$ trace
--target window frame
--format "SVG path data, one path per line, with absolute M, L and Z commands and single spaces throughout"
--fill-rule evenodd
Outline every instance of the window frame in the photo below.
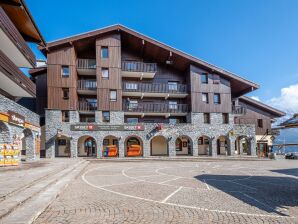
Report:
M 168 103 L 170 111 L 171 110 L 177 110 L 178 108 L 178 102 L 173 100 L 170 100 Z
M 66 123 L 70 122 L 70 115 L 68 110 L 62 110 L 61 112 L 62 118 L 62 122 L 66 122 Z
M 101 75 L 102 79 L 109 80 L 109 68 L 103 67 L 101 69 Z M 104 71 L 107 71 L 107 77 L 105 76 L 104 75 Z
M 209 104 L 209 94 L 204 92 L 203 94 L 202 92 L 202 102 L 206 102 L 204 103 Z M 206 96 L 206 101 L 204 100 L 204 96 Z
M 205 124 L 210 124 L 211 123 L 210 118 L 210 113 L 203 113 L 204 123 Z M 207 121 L 206 119 L 207 117 Z
M 112 102 L 116 102 L 117 100 L 117 90 L 113 90 L 115 89 L 111 90 L 110 91 L 110 101 Z M 112 98 L 112 93 L 115 93 L 115 98 Z
M 168 90 L 171 91 L 178 91 L 178 86 L 179 82 L 177 81 L 168 81 Z
M 136 124 L 139 123 L 139 119 L 137 117 L 131 117 L 126 119 L 126 123 L 129 123 L 129 124 Z M 131 121 L 132 119 L 135 119 L 137 122 L 133 122 Z M 130 121 L 129 120 L 130 120 Z
M 69 88 L 62 88 L 62 95 L 64 100 L 68 100 L 69 99 L 69 95 L 70 91 Z M 67 91 L 67 96 L 65 96 L 65 94 Z
M 64 78 L 69 78 L 70 76 L 70 66 L 68 65 L 62 65 L 61 68 L 61 77 Z M 67 68 L 68 69 L 68 73 L 64 73 L 64 68 Z
M 257 122 L 258 128 L 263 128 L 264 127 L 263 123 L 263 119 L 257 119 Z
M 101 52 L 100 52 L 102 60 L 103 59 L 108 59 L 109 57 L 109 47 L 107 46 L 102 46 L 101 48 Z M 104 51 L 104 50 L 108 50 L 106 51 L 107 55 L 108 56 L 105 56 Z
M 102 121 L 107 123 L 110 122 L 110 111 L 102 111 Z M 105 115 L 106 114 L 108 115 Z M 107 118 L 109 119 L 106 119 Z
M 208 73 L 205 72 L 201 74 L 201 83 L 204 84 L 208 84 Z M 203 80 L 203 77 L 206 77 L 206 81 Z
M 227 113 L 222 113 L 223 124 L 229 124 L 229 114 Z
M 214 93 L 213 96 L 213 102 L 216 106 L 217 105 L 221 104 L 221 94 L 219 93 Z M 217 95 L 218 97 L 218 101 L 215 101 L 216 97 Z

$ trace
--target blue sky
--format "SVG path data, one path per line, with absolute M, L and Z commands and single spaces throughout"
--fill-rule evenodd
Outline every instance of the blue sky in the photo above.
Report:
M 284 110 L 298 111 L 298 0 L 231 0 L 227 1 L 221 0 L 195 0 L 191 1 L 165 0 L 155 0 L 145 1 L 137 0 L 81 1 L 53 0 L 49 1 L 25 0 L 46 41 L 50 41 L 83 32 L 119 23 L 167 44 L 246 78 L 260 84 L 261 88 L 249 95 L 258 97 L 263 101 Z M 37 55 L 41 57 L 40 53 L 36 50 Z

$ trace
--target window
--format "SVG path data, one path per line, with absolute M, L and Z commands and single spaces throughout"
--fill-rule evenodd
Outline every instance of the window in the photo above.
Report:
M 214 104 L 220 104 L 221 103 L 220 94 L 218 93 L 214 93 Z
M 117 101 L 117 91 L 115 90 L 110 90 L 110 101 Z
M 178 89 L 178 82 L 175 82 L 172 81 L 168 82 L 168 89 L 171 91 L 177 91 Z
M 142 121 L 145 123 L 157 123 L 153 120 L 149 120 L 147 119 Z
M 108 58 L 109 56 L 109 52 L 108 47 L 103 47 L 105 46 L 101 47 L 101 58 Z
M 215 74 L 214 73 L 212 77 L 213 79 L 213 84 L 220 84 L 220 76 Z
M 136 83 L 125 83 L 125 89 L 130 90 L 137 90 L 138 88 L 138 84 Z
M 69 122 L 69 111 L 62 111 L 62 122 Z
M 136 100 L 130 100 L 129 103 L 129 107 L 130 111 L 132 109 L 138 108 L 138 101 Z
M 202 73 L 201 76 L 201 83 L 206 84 L 208 84 L 208 74 L 206 73 Z
M 69 66 L 62 66 L 61 69 L 62 77 L 67 78 L 70 76 Z
M 102 68 L 102 78 L 105 79 L 109 79 L 109 69 L 107 68 Z
M 110 112 L 108 111 L 103 111 L 102 114 L 102 118 L 103 122 L 110 122 Z
M 229 114 L 227 113 L 223 113 L 222 116 L 223 120 L 223 124 L 229 124 Z
M 61 146 L 65 146 L 67 143 L 66 139 L 58 139 L 58 145 Z
M 202 101 L 208 104 L 209 102 L 209 98 L 208 93 L 202 93 Z
M 169 101 L 169 109 L 177 110 L 178 108 L 177 101 Z
M 169 124 L 175 124 L 179 123 L 179 119 L 175 118 L 169 118 Z
M 62 89 L 63 93 L 63 99 L 69 99 L 69 88 L 64 88 Z
M 263 119 L 259 119 L 257 120 L 258 124 L 258 128 L 263 128 Z
M 138 118 L 127 118 L 127 123 L 134 124 L 138 123 Z
M 206 124 L 210 124 L 210 114 L 208 113 L 204 113 L 204 123 Z

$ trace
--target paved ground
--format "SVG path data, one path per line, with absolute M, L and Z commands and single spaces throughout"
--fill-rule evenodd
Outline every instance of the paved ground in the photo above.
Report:
M 91 162 L 85 169 L 36 220 L 35 223 L 142 223 L 298 223 L 298 161 L 234 161 L 180 162 L 175 161 L 111 162 Z

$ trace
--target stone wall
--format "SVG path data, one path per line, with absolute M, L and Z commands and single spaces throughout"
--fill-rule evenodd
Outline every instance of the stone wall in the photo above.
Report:
M 77 144 L 79 137 L 88 135 L 92 137 L 96 140 L 98 153 L 97 154 L 99 158 L 102 156 L 102 144 L 105 137 L 109 135 L 115 136 L 119 141 L 119 157 L 125 157 L 125 151 L 124 147 L 126 139 L 131 136 L 137 136 L 142 140 L 143 148 L 143 156 L 146 157 L 150 156 L 150 143 L 153 138 L 158 135 L 164 136 L 168 141 L 168 152 L 170 157 L 176 157 L 175 142 L 179 136 L 188 136 L 193 144 L 192 151 L 193 156 L 198 156 L 198 138 L 202 136 L 208 136 L 212 149 L 208 155 L 217 156 L 217 138 L 221 136 L 227 136 L 229 148 L 228 153 L 230 155 L 234 155 L 235 147 L 234 143 L 237 136 L 232 136 L 230 132 L 235 132 L 235 128 L 241 131 L 240 134 L 245 135 L 254 136 L 254 128 L 250 126 L 240 128 L 234 125 L 233 120 L 233 115 L 230 115 L 230 120 L 229 124 L 222 124 L 222 113 L 211 113 L 211 124 L 203 124 L 203 113 L 191 113 L 189 116 L 191 123 L 184 123 L 173 125 L 167 124 L 163 124 L 163 129 L 151 136 L 147 135 L 155 129 L 156 124 L 144 124 L 145 130 L 143 131 L 92 131 L 70 131 L 70 125 L 73 124 L 78 123 L 78 114 L 75 110 L 70 113 L 70 122 L 66 123 L 61 123 L 61 111 L 57 110 L 46 110 L 46 147 L 47 151 L 46 155 L 50 158 L 55 156 L 56 140 L 58 130 L 62 135 L 70 137 L 71 151 L 71 157 L 77 157 Z M 123 124 L 124 118 L 123 112 L 111 112 L 111 124 Z M 96 120 L 100 120 L 101 112 L 97 111 L 96 114 Z

